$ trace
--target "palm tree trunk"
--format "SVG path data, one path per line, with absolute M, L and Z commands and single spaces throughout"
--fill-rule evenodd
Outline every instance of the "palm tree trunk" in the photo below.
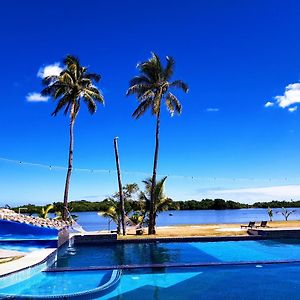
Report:
M 71 119 L 69 127 L 69 136 L 70 140 L 69 149 L 68 168 L 66 178 L 64 194 L 64 203 L 63 216 L 63 220 L 66 221 L 68 217 L 68 198 L 70 182 L 71 175 L 72 171 L 73 163 L 73 131 L 75 119 L 75 115 L 74 112 L 71 112 Z
M 158 160 L 159 146 L 159 142 L 160 122 L 160 103 L 159 105 L 156 123 L 156 137 L 155 142 L 156 140 L 155 147 L 154 159 L 153 170 L 152 180 L 151 193 L 150 204 L 149 219 L 148 234 L 155 234 L 156 232 L 155 227 L 156 223 L 155 208 L 155 188 L 156 184 L 157 168 Z
M 117 174 L 118 178 L 119 196 L 120 204 L 121 216 L 122 234 L 125 235 L 126 235 L 125 213 L 124 200 L 123 190 L 122 186 L 121 175 L 120 165 L 118 149 L 117 137 L 115 138 L 114 139 L 115 158 L 116 160 Z

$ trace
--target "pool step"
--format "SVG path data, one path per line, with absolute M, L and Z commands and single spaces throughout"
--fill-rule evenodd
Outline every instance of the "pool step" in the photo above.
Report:
M 108 281 L 93 289 L 75 293 L 55 295 L 48 295 L 50 296 L 42 295 L 21 295 L 5 294 L 1 294 L 0 292 L 0 299 L 23 299 L 21 300 L 30 299 L 34 300 L 45 299 L 94 299 L 100 297 L 109 293 L 117 287 L 120 281 L 121 276 L 122 274 L 122 270 L 112 270 L 112 273 Z

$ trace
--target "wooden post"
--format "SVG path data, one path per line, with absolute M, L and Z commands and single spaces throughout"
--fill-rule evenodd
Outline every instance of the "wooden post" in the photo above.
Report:
M 115 154 L 117 173 L 118 179 L 119 195 L 120 203 L 121 219 L 122 231 L 123 235 L 126 235 L 125 213 L 124 198 L 123 193 L 121 176 L 120 163 L 119 158 L 118 145 L 117 141 L 118 137 L 115 137 L 114 140 L 114 144 Z

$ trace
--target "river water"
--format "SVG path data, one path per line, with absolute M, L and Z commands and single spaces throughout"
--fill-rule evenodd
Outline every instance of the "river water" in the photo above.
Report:
M 233 223 L 247 223 L 250 221 L 255 221 L 259 222 L 263 220 L 269 220 L 267 209 L 250 208 L 248 209 L 222 210 L 192 210 L 168 211 L 160 213 L 157 218 L 157 226 L 166 226 L 192 224 L 210 224 Z M 116 227 L 114 223 L 109 223 L 109 219 L 103 217 L 98 215 L 97 212 L 79 212 L 75 214 L 79 217 L 78 222 L 85 230 L 89 231 L 115 229 Z M 274 216 L 272 220 L 285 220 L 281 213 L 281 209 L 273 209 Z M 291 215 L 290 214 L 289 220 L 300 220 L 300 208 L 292 208 L 297 211 Z

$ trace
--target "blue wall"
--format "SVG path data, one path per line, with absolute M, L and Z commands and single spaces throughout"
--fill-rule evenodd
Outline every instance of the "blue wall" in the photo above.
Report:
M 53 229 L 42 227 L 40 227 L 28 224 L 21 223 L 10 221 L 4 220 L 0 220 L 0 236 L 7 235 L 31 235 L 41 237 L 43 236 L 48 237 L 57 237 L 58 235 L 58 231 L 57 229 Z

